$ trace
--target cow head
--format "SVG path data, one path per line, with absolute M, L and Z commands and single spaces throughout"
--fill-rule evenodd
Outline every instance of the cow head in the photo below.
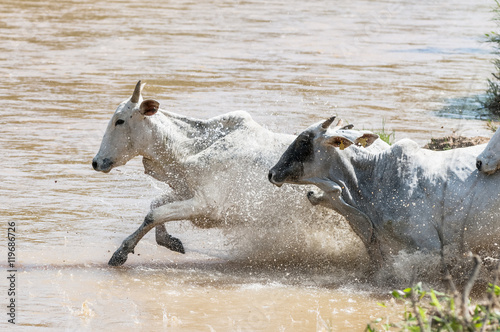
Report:
M 500 129 L 497 130 L 484 150 L 476 159 L 476 165 L 478 170 L 487 174 L 493 174 L 500 166 Z
M 347 129 L 352 127 L 340 127 L 340 123 L 337 127 L 328 130 L 336 117 L 333 117 L 325 121 L 318 123 L 310 127 L 300 134 L 284 153 L 276 165 L 270 171 L 268 177 L 273 184 L 280 186 L 284 183 L 306 184 L 313 183 L 309 180 L 314 178 L 319 174 L 328 174 L 328 169 L 331 163 L 335 163 L 336 151 L 331 152 L 331 148 L 343 150 L 353 145 L 364 147 L 370 146 L 374 141 L 378 139 L 378 135 Z
M 112 168 L 123 165 L 136 156 L 143 153 L 147 143 L 150 139 L 151 132 L 149 117 L 155 114 L 159 108 L 159 102 L 152 100 L 142 100 L 141 92 L 144 85 L 139 81 L 136 86 L 132 95 L 129 99 L 120 104 L 109 122 L 97 155 L 93 158 L 92 165 L 96 171 L 109 172 Z

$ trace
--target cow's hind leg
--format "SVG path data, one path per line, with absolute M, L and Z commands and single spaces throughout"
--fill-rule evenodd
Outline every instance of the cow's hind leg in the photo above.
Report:
M 164 224 L 162 224 L 155 227 L 155 235 L 156 241 L 158 245 L 163 246 L 173 251 L 178 252 L 184 254 L 185 252 L 182 242 L 179 239 L 172 236 L 168 233 Z M 172 193 L 168 193 L 155 199 L 151 204 L 151 210 L 155 209 L 166 204 L 174 202 L 176 198 Z
M 178 252 L 184 254 L 185 250 L 182 243 L 179 239 L 172 236 L 168 233 L 164 224 L 162 224 L 155 227 L 156 237 L 156 241 L 158 245 L 163 246 L 173 251 Z
M 193 198 L 188 200 L 175 202 L 161 206 L 153 210 L 146 216 L 144 221 L 138 229 L 124 240 L 119 248 L 115 252 L 107 264 L 114 266 L 118 266 L 123 264 L 126 262 L 128 254 L 134 252 L 134 248 L 141 239 L 147 233 L 153 228 L 166 222 L 176 220 L 190 220 L 195 218 L 201 213 L 206 213 L 206 207 Z

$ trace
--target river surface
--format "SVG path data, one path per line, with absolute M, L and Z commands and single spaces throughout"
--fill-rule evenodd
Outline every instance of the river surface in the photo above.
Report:
M 108 121 L 118 104 L 129 97 L 137 80 L 147 82 L 143 96 L 159 100 L 163 109 L 203 119 L 234 110 L 246 110 L 260 123 L 274 131 L 295 133 L 320 120 L 335 114 L 361 129 L 395 131 L 395 139 L 411 138 L 423 145 L 431 138 L 452 134 L 491 136 L 483 121 L 477 118 L 475 96 L 483 94 L 493 69 L 490 45 L 482 42 L 484 34 L 496 29 L 491 10 L 494 0 L 418 1 L 319 0 L 307 1 L 155 1 L 43 1 L 1 0 L 0 5 L 0 101 L 1 196 L 0 217 L 2 232 L 0 266 L 1 294 L 0 329 L 10 328 L 6 307 L 12 297 L 16 302 L 16 330 L 116 331 L 363 331 L 366 323 L 378 317 L 397 316 L 401 305 L 378 306 L 376 302 L 389 302 L 390 286 L 363 281 L 362 263 L 344 262 L 285 261 L 295 253 L 282 242 L 274 260 L 259 261 L 245 246 L 218 229 L 198 229 L 183 220 L 169 224 L 169 231 L 184 242 L 185 256 L 155 245 L 154 234 L 147 234 L 122 268 L 109 268 L 106 263 L 115 249 L 143 220 L 152 198 L 169 188 L 144 175 L 139 157 L 108 174 L 94 172 L 91 165 Z M 7 223 L 15 224 L 15 262 L 8 267 Z M 15 297 L 8 295 L 10 269 L 15 271 Z M 308 251 L 336 250 L 316 243 L 304 243 L 312 248 Z M 330 229 L 318 237 L 342 242 Z M 244 233 L 265 231 L 250 228 L 234 231 Z

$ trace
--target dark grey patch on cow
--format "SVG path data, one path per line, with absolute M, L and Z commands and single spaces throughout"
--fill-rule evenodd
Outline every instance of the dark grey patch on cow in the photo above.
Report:
M 292 161 L 303 163 L 303 162 L 312 161 L 314 157 L 313 141 L 314 135 L 313 133 L 301 133 L 296 139 L 290 147 L 293 149 L 288 148 L 286 153 L 288 152 Z

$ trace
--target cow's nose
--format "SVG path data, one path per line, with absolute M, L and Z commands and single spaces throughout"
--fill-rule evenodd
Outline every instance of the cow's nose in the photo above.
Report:
M 477 169 L 480 170 L 481 170 L 482 165 L 482 161 L 481 160 L 477 160 L 476 165 Z
M 94 170 L 97 170 L 98 164 L 96 160 L 93 160 L 92 162 L 92 166 Z
M 281 187 L 283 183 L 281 182 L 277 182 L 275 177 L 277 176 L 273 170 L 270 170 L 268 174 L 268 178 L 271 183 L 279 187 Z
M 271 183 L 272 181 L 273 173 L 270 171 L 268 174 L 268 179 Z

